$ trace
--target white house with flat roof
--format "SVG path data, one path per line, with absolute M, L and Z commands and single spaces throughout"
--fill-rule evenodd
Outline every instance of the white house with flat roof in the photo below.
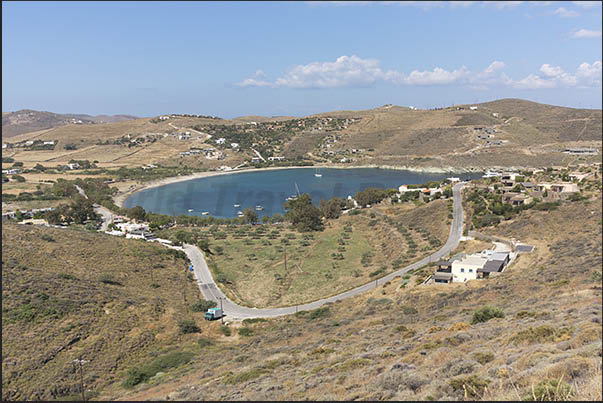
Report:
M 452 280 L 454 282 L 465 282 L 468 280 L 472 280 L 477 279 L 477 273 L 478 269 L 482 269 L 488 260 L 489 259 L 474 255 L 468 255 L 458 260 L 453 261 L 451 266 Z

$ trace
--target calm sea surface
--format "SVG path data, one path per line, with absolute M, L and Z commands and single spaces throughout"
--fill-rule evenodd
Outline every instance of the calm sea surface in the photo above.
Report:
M 258 215 L 284 214 L 282 206 L 287 197 L 296 194 L 296 183 L 300 193 L 309 193 L 316 205 L 322 199 L 329 199 L 333 197 L 340 197 L 344 198 L 368 187 L 389 188 L 397 188 L 403 184 L 420 184 L 432 180 L 439 180 L 453 176 L 464 178 L 479 178 L 482 173 L 464 173 L 460 174 L 446 173 L 422 173 L 409 171 L 372 168 L 324 169 L 318 170 L 323 177 L 315 177 L 316 168 L 305 168 L 250 172 L 243 172 L 197 179 L 170 184 L 138 192 L 125 200 L 124 206 L 129 208 L 139 205 L 147 211 L 171 215 L 200 215 L 204 211 L 215 217 L 236 217 L 237 212 L 247 207 L 264 206 L 264 211 L 258 211 Z

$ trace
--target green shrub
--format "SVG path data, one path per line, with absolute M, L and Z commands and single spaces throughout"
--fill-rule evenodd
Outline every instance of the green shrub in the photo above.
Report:
M 407 315 L 417 314 L 418 313 L 417 309 L 411 306 L 408 306 L 404 305 L 400 308 L 402 308 L 402 312 Z
M 560 380 L 555 380 L 547 379 L 542 381 L 527 394 L 523 399 L 526 401 L 561 401 L 570 400 L 573 393 L 572 387 L 566 383 Z
M 248 319 L 244 319 L 243 322 L 245 324 L 250 324 L 262 322 L 267 322 L 267 320 L 263 318 L 250 318 Z
M 478 352 L 473 354 L 473 356 L 477 362 L 478 362 L 483 365 L 494 360 L 494 354 L 490 352 Z
M 231 336 L 231 331 L 229 327 L 225 325 L 222 325 L 220 328 L 221 332 L 226 336 Z
M 206 339 L 208 338 L 201 337 L 197 342 L 200 347 L 207 347 L 213 345 L 213 341 L 210 339 Z
M 330 311 L 329 307 L 321 307 L 310 312 L 309 319 L 311 320 L 318 319 L 326 317 L 330 315 Z
M 178 322 L 178 323 L 181 333 L 185 334 L 194 333 L 199 333 L 200 329 L 197 325 L 194 320 L 182 320 Z
M 115 280 L 111 275 L 107 274 L 104 274 L 100 276 L 99 281 L 105 284 L 114 285 L 122 285 L 119 281 Z
M 491 319 L 496 317 L 500 318 L 504 318 L 504 312 L 499 308 L 494 307 L 490 306 L 484 306 L 474 312 L 473 317 L 470 324 L 475 324 L 479 323 L 486 322 Z
M 241 327 L 240 329 L 239 327 L 238 334 L 241 336 L 248 337 L 253 335 L 253 331 L 250 329 L 246 327 Z
M 248 381 L 257 378 L 262 375 L 269 372 L 269 371 L 264 368 L 256 368 L 246 371 L 236 374 L 229 374 L 223 378 L 222 382 L 226 384 L 236 384 Z
M 387 267 L 385 266 L 383 266 L 378 269 L 370 273 L 369 274 L 370 277 L 374 277 L 379 275 L 383 273 L 387 270 Z
M 161 372 L 187 363 L 193 358 L 193 353 L 189 352 L 172 352 L 158 357 L 150 363 L 139 367 L 131 368 L 128 372 L 128 377 L 123 383 L 123 387 L 132 387 L 140 383 L 148 381 L 152 377 L 159 372 Z
M 471 375 L 467 377 L 462 377 L 450 380 L 449 384 L 453 389 L 455 391 L 462 391 L 472 398 L 477 398 L 482 396 L 486 388 L 490 382 L 489 380 L 481 378 L 475 375 Z
M 43 240 L 50 242 L 55 242 L 55 239 L 50 236 L 51 235 L 45 234 L 43 234 L 39 237 Z
M 69 280 L 75 280 L 77 279 L 74 275 L 66 273 L 59 273 L 58 276 L 59 278 Z
M 194 312 L 206 312 L 208 309 L 213 308 L 217 306 L 217 302 L 202 299 L 201 300 L 195 301 L 191 306 L 191 310 Z

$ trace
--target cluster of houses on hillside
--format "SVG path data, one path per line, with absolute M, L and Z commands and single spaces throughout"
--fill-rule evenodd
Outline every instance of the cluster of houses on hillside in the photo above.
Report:
M 572 194 L 579 192 L 580 189 L 577 183 L 564 181 L 556 182 L 535 182 L 525 181 L 525 176 L 515 172 L 505 172 L 501 173 L 489 172 L 483 177 L 497 177 L 501 181 L 490 185 L 484 185 L 472 184 L 471 186 L 478 188 L 485 187 L 491 192 L 501 194 L 503 202 L 516 206 L 531 203 L 536 198 L 549 201 L 564 200 Z M 570 179 L 575 179 L 579 181 L 591 175 L 590 173 L 573 172 L 569 174 Z
M 443 260 L 436 262 L 436 271 L 432 277 L 434 283 L 440 283 L 463 282 L 480 278 L 486 278 L 495 273 L 502 273 L 507 266 L 515 257 L 515 252 L 496 252 L 492 250 L 485 250 L 480 253 L 470 254 L 459 254 L 448 260 Z
M 211 159 L 222 160 L 226 157 L 225 153 L 212 147 L 208 148 L 201 149 L 197 148 L 192 148 L 188 151 L 184 151 L 179 153 L 180 157 L 183 157 L 193 155 L 198 155 L 203 154 L 206 159 Z
M 494 139 L 495 134 L 499 132 L 495 128 L 480 127 L 474 127 L 474 131 L 477 132 L 477 140 L 486 140 L 486 146 L 496 146 L 504 144 L 506 140 L 498 140 Z

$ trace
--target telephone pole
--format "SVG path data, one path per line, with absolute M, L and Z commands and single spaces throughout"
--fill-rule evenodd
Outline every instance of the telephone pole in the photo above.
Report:
M 220 301 L 221 318 L 221 323 L 224 324 L 224 319 L 223 302 L 223 297 L 218 297 L 218 298 Z
M 77 364 L 79 365 L 80 375 L 80 388 L 82 396 L 82 400 L 86 402 L 85 393 L 85 392 L 83 380 L 83 364 L 87 363 L 90 361 L 83 360 L 80 355 L 80 358 L 78 359 L 73 360 L 74 366 Z M 76 370 L 77 372 L 77 367 Z

